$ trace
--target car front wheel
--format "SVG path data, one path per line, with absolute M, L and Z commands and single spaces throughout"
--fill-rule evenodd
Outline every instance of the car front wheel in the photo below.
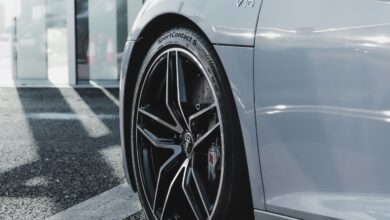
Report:
M 244 149 L 242 142 L 241 131 L 234 104 L 233 98 L 226 75 L 210 43 L 200 34 L 186 27 L 178 27 L 163 33 L 150 48 L 142 65 L 136 85 L 132 108 L 131 138 L 132 144 L 132 160 L 140 199 L 148 219 L 225 219 L 236 216 L 241 219 L 252 219 L 252 209 Z

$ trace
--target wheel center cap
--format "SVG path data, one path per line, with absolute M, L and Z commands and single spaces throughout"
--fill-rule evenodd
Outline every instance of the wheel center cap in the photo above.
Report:
M 193 149 L 193 138 L 192 134 L 188 131 L 184 133 L 182 140 L 182 146 L 186 155 L 188 156 L 186 157 L 190 157 L 192 153 Z

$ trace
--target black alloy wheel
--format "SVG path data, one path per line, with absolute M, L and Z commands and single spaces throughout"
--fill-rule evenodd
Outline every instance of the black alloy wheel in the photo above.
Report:
M 137 83 L 135 97 L 133 102 L 132 123 L 133 162 L 140 198 L 149 219 L 220 219 L 228 213 L 228 209 L 233 203 L 234 193 L 232 192 L 236 184 L 233 178 L 238 177 L 237 172 L 246 173 L 232 167 L 236 162 L 232 162 L 226 167 L 226 153 L 230 155 L 228 161 L 232 160 L 231 150 L 226 151 L 225 142 L 235 137 L 228 132 L 231 138 L 225 138 L 224 127 L 225 122 L 230 126 L 235 120 L 229 121 L 223 118 L 232 113 L 221 110 L 221 98 L 223 90 L 219 84 L 220 79 L 212 74 L 213 66 L 209 67 L 204 59 L 209 55 L 201 56 L 192 49 L 197 48 L 203 48 L 204 40 L 193 32 L 185 28 L 181 28 L 162 35 L 151 48 L 146 58 Z M 233 160 L 243 160 L 243 149 Z M 225 176 L 226 168 L 229 175 Z

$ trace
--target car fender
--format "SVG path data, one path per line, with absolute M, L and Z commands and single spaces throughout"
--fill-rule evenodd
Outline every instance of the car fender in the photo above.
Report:
M 257 21 L 261 6 L 262 0 L 232 0 L 228 1 L 224 0 L 202 1 L 196 0 L 189 0 L 185 1 L 179 0 L 149 0 L 144 4 L 135 21 L 129 35 L 128 40 L 137 40 L 146 26 L 155 19 L 164 14 L 175 14 L 183 16 L 195 23 L 205 34 L 213 44 L 222 44 L 231 45 L 250 46 L 254 45 L 255 34 Z

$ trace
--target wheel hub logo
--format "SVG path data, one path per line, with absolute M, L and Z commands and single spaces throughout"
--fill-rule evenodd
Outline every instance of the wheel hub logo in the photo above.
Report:
M 185 132 L 183 139 L 182 144 L 186 154 L 187 154 L 187 156 L 191 155 L 192 151 L 193 140 L 192 136 L 188 131 L 186 134 Z

